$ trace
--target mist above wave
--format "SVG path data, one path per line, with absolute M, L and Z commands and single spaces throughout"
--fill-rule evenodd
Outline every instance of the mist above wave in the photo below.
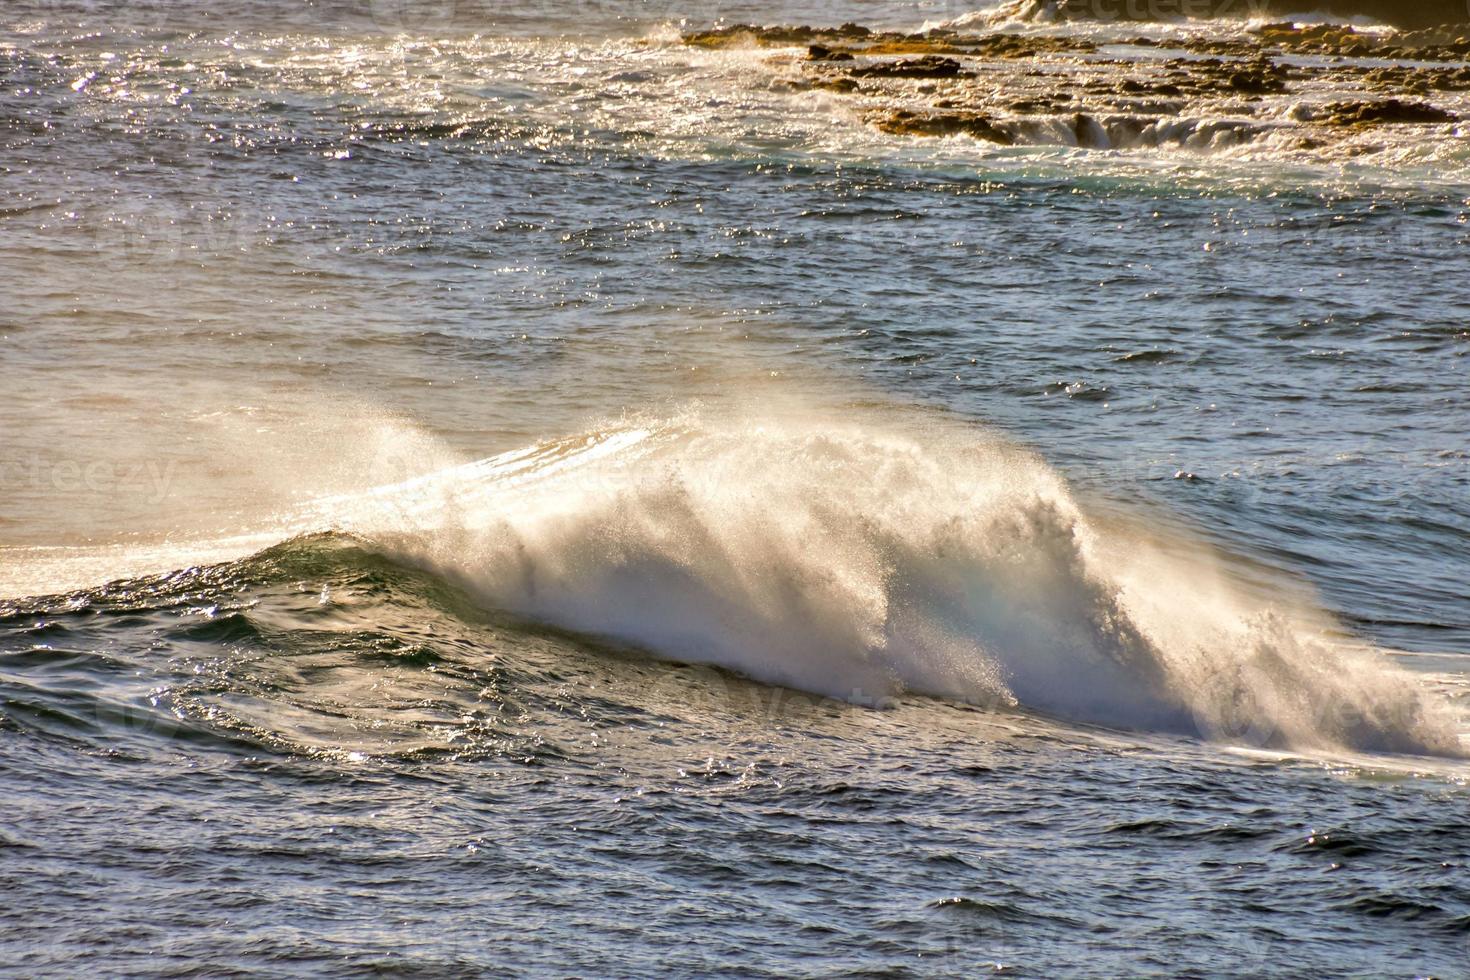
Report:
M 892 410 L 835 413 L 794 408 L 733 413 L 693 410 L 667 416 L 628 419 L 585 434 L 322 503 L 322 519 L 363 534 L 392 556 L 448 576 L 487 604 L 553 626 L 627 642 L 669 659 L 720 665 L 762 680 L 868 704 L 905 691 L 1034 710 L 1077 721 L 1275 746 L 1450 754 L 1460 752 L 1451 711 L 1382 654 L 1345 640 L 1328 615 L 1288 596 L 1265 602 L 1229 580 L 1218 555 L 1204 544 L 1090 512 L 1047 463 L 980 430 Z

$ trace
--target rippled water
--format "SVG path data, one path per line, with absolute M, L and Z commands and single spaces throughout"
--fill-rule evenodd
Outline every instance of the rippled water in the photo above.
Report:
M 1470 627 L 1467 211 L 1470 187 L 1462 135 L 1386 134 L 1376 150 L 1310 160 L 1271 147 L 1090 149 L 898 138 L 863 125 L 841 98 L 777 85 L 762 52 L 685 48 L 677 30 L 720 20 L 918 25 L 964 15 L 955 5 L 689 6 L 292 5 L 266 0 L 222 11 L 195 4 L 9 4 L 0 15 L 0 358 L 0 747 L 0 964 L 26 974 L 248 973 L 906 975 L 1463 975 L 1470 970 L 1470 835 L 1463 754 Z

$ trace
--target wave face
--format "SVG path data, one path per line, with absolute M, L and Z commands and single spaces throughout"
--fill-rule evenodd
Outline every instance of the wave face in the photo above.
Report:
M 693 410 L 672 417 L 637 419 L 321 505 L 324 517 L 375 542 L 387 555 L 449 577 L 488 605 L 555 627 L 632 644 L 672 660 L 720 665 L 759 679 L 864 704 L 910 692 L 1038 711 L 1078 722 L 1187 733 L 1260 745 L 1453 754 L 1459 749 L 1450 713 L 1381 654 L 1346 641 L 1325 614 L 1287 598 L 1261 599 L 1232 581 L 1222 555 L 1183 536 L 1147 532 L 1136 522 L 1089 512 L 1054 469 L 1035 456 L 994 438 L 932 418 L 786 412 L 732 417 Z

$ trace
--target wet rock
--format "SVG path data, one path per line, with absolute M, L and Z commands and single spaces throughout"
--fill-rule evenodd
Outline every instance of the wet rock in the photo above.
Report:
M 683 43 L 695 47 L 713 48 L 732 47 L 742 44 L 756 44 L 758 29 L 747 25 L 737 25 L 733 27 L 687 33 L 682 36 Z
M 744 46 L 754 44 L 765 46 L 792 46 L 812 43 L 819 40 L 823 33 L 807 25 L 796 26 L 762 27 L 746 24 L 738 24 L 726 27 L 690 33 L 683 36 L 683 42 L 692 46 L 715 48 Z
M 844 77 L 836 78 L 823 78 L 815 80 L 810 84 L 812 88 L 828 90 L 840 93 L 850 93 L 858 91 L 860 87 L 854 79 Z
M 811 61 L 834 62 L 849 62 L 854 60 L 854 56 L 849 52 L 837 50 L 820 45 L 809 45 L 807 60 Z
M 968 52 L 983 56 L 1011 58 L 1031 57 L 1039 53 L 1092 53 L 1097 51 L 1097 44 L 1085 38 L 1062 36 L 1029 36 L 1001 33 L 965 36 L 956 39 L 955 44 Z
M 1026 114 L 1049 114 L 1058 111 L 1058 103 L 1053 99 L 1045 97 L 1016 100 L 1007 103 L 1006 108 L 1012 112 Z M 942 102 L 936 106 L 943 107 Z
M 1352 26 L 1327 24 L 1304 26 L 1298 26 L 1291 22 L 1264 24 L 1253 32 L 1267 41 L 1294 48 L 1334 49 L 1345 43 L 1364 41 Z
M 1077 146 L 1098 149 L 1104 149 L 1111 148 L 1111 140 L 1106 130 L 1094 117 L 1081 113 L 1076 113 L 1072 120 L 1071 126 Z
M 1014 142 L 1013 137 L 1007 132 L 997 127 L 986 117 L 978 113 L 965 111 L 950 111 L 922 113 L 904 109 L 899 109 L 876 114 L 870 117 L 870 122 L 882 131 L 897 135 L 942 136 L 964 134 L 998 144 L 1008 145 Z
M 1235 92 L 1254 95 L 1281 93 L 1286 91 L 1286 85 L 1278 76 L 1271 72 L 1256 70 L 1243 70 L 1230 73 L 1225 82 L 1226 87 Z
M 1301 53 L 1333 54 L 1348 57 L 1372 57 L 1396 59 L 1435 60 L 1460 60 L 1470 55 L 1470 29 L 1463 25 L 1450 25 L 1420 30 L 1406 30 L 1383 36 L 1358 32 L 1352 26 L 1332 25 L 1319 25 L 1299 27 L 1291 23 L 1274 23 L 1260 26 L 1253 31 L 1265 43 Z M 1470 17 L 1470 4 L 1465 9 Z
M 952 58 L 934 55 L 929 55 L 924 57 L 872 64 L 850 70 L 849 75 L 855 78 L 892 78 L 923 79 L 954 78 L 962 76 L 962 67 L 959 61 Z
M 923 55 L 927 54 L 952 55 L 966 53 L 963 49 L 948 39 L 914 35 L 882 35 L 871 39 L 859 49 L 860 53 L 870 55 Z
M 817 46 L 858 55 L 968 55 L 1003 58 L 1029 58 L 1039 53 L 1076 52 L 1082 53 L 1096 51 L 1095 43 L 1085 38 L 1040 36 L 1034 37 L 1008 33 L 961 34 L 951 30 L 936 29 L 921 33 L 876 32 L 852 23 L 838 28 L 818 29 L 806 25 L 759 27 L 745 23 L 725 27 L 688 33 L 682 38 L 687 45 L 710 48 L 750 46 L 779 47 L 802 45 Z
M 1396 99 L 1368 103 L 1340 102 L 1327 104 L 1314 120 L 1332 125 L 1350 126 L 1384 124 L 1432 124 L 1456 122 L 1459 117 L 1455 114 L 1426 103 L 1407 102 Z

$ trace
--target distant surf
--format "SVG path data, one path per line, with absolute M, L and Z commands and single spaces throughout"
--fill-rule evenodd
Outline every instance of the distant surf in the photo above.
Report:
M 1406 29 L 1420 29 L 1442 25 L 1470 23 L 1470 9 L 1455 0 L 1431 0 L 1409 3 L 1386 0 L 1208 0 L 1196 0 L 1009 0 L 981 13 L 989 19 L 1040 21 L 1092 20 L 1097 21 L 1159 21 L 1212 18 L 1245 20 L 1270 18 L 1291 20 L 1332 18 L 1376 22 Z

